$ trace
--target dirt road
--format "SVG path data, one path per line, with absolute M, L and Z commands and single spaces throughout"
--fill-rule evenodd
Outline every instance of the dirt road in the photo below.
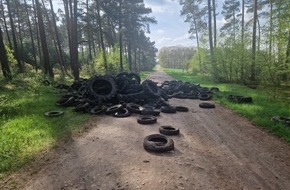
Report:
M 214 109 L 202 109 L 198 107 L 200 100 L 187 100 L 171 99 L 170 103 L 175 106 L 180 105 L 189 107 L 190 111 L 185 113 L 169 114 L 162 113 L 158 118 L 158 123 L 151 125 L 141 125 L 136 122 L 136 115 L 126 118 L 115 118 L 108 116 L 97 117 L 86 126 L 92 126 L 89 132 L 80 137 L 73 138 L 71 142 L 47 156 L 43 156 L 46 161 L 40 165 L 41 169 L 30 177 L 23 188 L 28 190 L 85 189 L 99 190 L 125 189 L 134 190 L 138 189 L 151 190 L 169 190 L 184 189 L 189 190 L 232 189 L 265 189 L 269 190 L 290 189 L 290 145 L 258 128 L 236 114 L 219 105 Z M 146 152 L 143 148 L 143 139 L 146 135 L 157 133 L 159 125 L 170 125 L 180 128 L 181 135 L 173 138 L 175 145 L 175 151 L 163 154 L 153 154 Z M 148 78 L 158 82 L 172 79 L 163 72 L 159 71 L 151 74 Z

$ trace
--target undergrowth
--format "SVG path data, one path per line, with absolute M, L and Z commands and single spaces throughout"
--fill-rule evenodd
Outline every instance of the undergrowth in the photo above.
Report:
M 42 151 L 54 145 L 62 139 L 69 137 L 76 132 L 81 132 L 83 129 L 81 124 L 90 118 L 90 115 L 85 115 L 73 112 L 71 108 L 61 108 L 54 105 L 61 95 L 59 91 L 54 89 L 52 86 L 45 86 L 42 82 L 44 78 L 31 74 L 20 74 L 11 81 L 9 82 L 1 80 L 0 85 L 0 166 L 0 179 L 8 172 L 14 171 L 22 166 Z M 45 117 L 44 113 L 53 110 L 62 110 L 66 113 L 59 117 Z

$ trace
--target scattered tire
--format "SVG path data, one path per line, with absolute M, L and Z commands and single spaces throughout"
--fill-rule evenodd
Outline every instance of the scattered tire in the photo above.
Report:
M 143 81 L 142 86 L 145 94 L 150 97 L 157 98 L 155 97 L 160 97 L 159 90 L 159 89 L 156 83 L 152 81 L 147 79 L 148 80 Z
M 142 110 L 141 113 L 143 115 L 148 115 L 159 116 L 160 115 L 160 111 L 151 109 L 146 109 L 146 108 Z
M 147 136 L 144 138 L 143 145 L 144 149 L 149 152 L 154 152 L 159 153 L 166 152 L 174 150 L 174 144 L 173 140 L 166 136 L 159 134 L 154 134 Z
M 75 97 L 72 96 L 68 98 L 63 98 L 60 100 L 56 102 L 57 107 L 58 106 L 62 106 L 67 107 L 76 105 L 75 104 Z
M 107 108 L 106 106 L 96 106 L 90 110 L 90 113 L 96 115 L 100 115 L 106 112 Z
M 141 114 L 141 106 L 137 104 L 132 103 L 128 103 L 126 106 L 126 107 L 130 112 L 134 113 Z
M 239 95 L 228 95 L 227 99 L 232 102 L 237 103 L 252 103 L 253 101 L 252 97 Z
M 162 126 L 159 128 L 159 132 L 164 135 L 179 135 L 180 132 L 178 128 L 175 128 L 170 125 L 166 126 Z
M 90 82 L 88 88 L 89 86 L 89 90 L 93 97 L 99 98 L 102 100 L 107 100 L 111 98 L 116 95 L 117 91 L 116 87 L 116 83 L 114 82 L 112 78 L 104 76 L 95 76 Z
M 271 118 L 272 121 L 276 121 L 281 123 L 286 124 L 290 126 L 290 117 L 276 116 L 275 116 Z
M 187 112 L 190 110 L 186 107 L 182 106 L 177 106 L 175 107 L 176 111 L 181 112 Z
M 115 105 L 107 108 L 106 113 L 107 114 L 112 114 L 122 109 L 123 107 L 123 105 L 121 104 L 117 104 L 119 105 Z
M 132 114 L 131 113 L 127 108 L 123 108 L 119 110 L 114 113 L 113 114 L 114 117 L 123 118 L 124 117 L 128 117 Z
M 200 103 L 199 106 L 201 108 L 215 108 L 215 105 L 211 103 L 207 103 L 203 102 L 205 103 Z
M 157 118 L 155 116 L 149 115 L 141 115 L 137 118 L 137 122 L 140 124 L 153 124 L 157 122 Z
M 77 105 L 74 109 L 75 112 L 87 112 L 89 110 L 90 104 L 86 102 L 87 103 L 84 103 Z
M 50 112 L 46 112 L 44 115 L 47 117 L 56 117 L 64 114 L 64 112 L 62 111 L 48 111 Z
M 211 95 L 207 94 L 200 94 L 199 97 L 200 100 L 206 101 L 211 99 Z
M 176 113 L 176 111 L 175 107 L 171 106 L 162 106 L 160 111 L 164 113 Z

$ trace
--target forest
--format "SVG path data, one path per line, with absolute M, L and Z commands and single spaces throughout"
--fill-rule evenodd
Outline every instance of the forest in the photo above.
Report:
M 289 80 L 290 68 L 290 0 L 225 0 L 222 6 L 218 9 L 217 4 L 217 0 L 179 0 L 180 5 L 182 5 L 181 15 L 190 26 L 189 33 L 192 39 L 196 42 L 197 50 L 189 62 L 184 62 L 183 65 L 189 72 L 197 74 L 197 73 L 209 76 L 219 82 L 225 82 L 256 85 L 279 86 Z M 174 58 L 170 54 L 166 54 L 161 52 L 158 57 L 161 65 L 168 66 L 166 60 Z M 217 18 L 223 17 L 223 25 L 218 28 Z
M 82 73 L 91 75 L 108 73 L 113 74 L 123 71 L 131 71 L 138 72 L 141 70 L 149 70 L 153 68 L 156 63 L 155 60 L 157 50 L 154 45 L 146 35 L 150 30 L 148 25 L 156 23 L 155 18 L 147 15 L 152 12 L 150 8 L 146 8 L 143 0 L 72 0 L 68 1 L 36 0 L 0 0 L 0 59 L 3 77 L 9 80 L 19 73 L 33 72 L 40 73 L 45 77 L 52 78 L 57 75 L 63 78 L 67 76 L 77 81 Z

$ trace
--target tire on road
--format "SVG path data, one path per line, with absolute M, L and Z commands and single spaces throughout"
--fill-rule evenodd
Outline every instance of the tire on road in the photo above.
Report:
M 209 103 L 203 102 L 205 103 L 200 103 L 199 106 L 201 108 L 215 108 L 215 105 L 211 103 Z
M 179 135 L 180 131 L 178 128 L 175 128 L 170 125 L 165 125 L 167 126 L 162 126 L 159 128 L 159 132 L 164 135 Z
M 157 118 L 155 116 L 149 115 L 141 115 L 137 118 L 137 122 L 140 124 L 153 124 L 157 122 Z
M 144 138 L 143 145 L 144 149 L 149 152 L 161 153 L 170 151 L 174 150 L 174 143 L 172 139 L 164 135 L 158 134 L 151 134 L 153 135 L 149 135 Z

